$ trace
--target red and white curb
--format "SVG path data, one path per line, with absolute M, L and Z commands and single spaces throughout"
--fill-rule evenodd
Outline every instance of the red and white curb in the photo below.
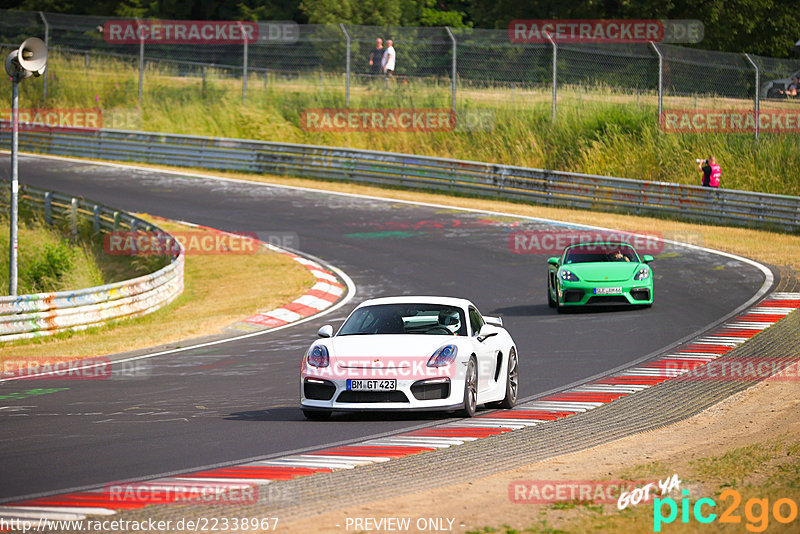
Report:
M 270 311 L 256 314 L 232 325 L 232 328 L 242 329 L 271 328 L 282 326 L 316 314 L 328 308 L 341 298 L 346 288 L 332 272 L 326 269 L 317 262 L 283 250 L 264 244 L 267 246 L 288 256 L 305 267 L 315 278 L 316 282 L 308 292 L 290 303 Z
M 285 255 L 305 267 L 316 280 L 315 284 L 305 294 L 288 304 L 266 312 L 261 312 L 233 324 L 226 328 L 234 330 L 252 331 L 270 329 L 286 325 L 315 315 L 329 308 L 345 294 L 347 288 L 334 273 L 327 269 L 318 262 L 283 249 L 268 243 L 258 241 L 261 245 L 269 250 Z M 242 237 L 237 234 L 198 224 L 184 221 L 175 221 L 182 224 L 236 237 Z
M 492 412 L 472 418 L 347 445 L 228 467 L 210 469 L 143 482 L 130 483 L 131 487 L 144 489 L 150 498 L 143 501 L 134 497 L 128 499 L 102 488 L 94 490 L 30 499 L 0 506 L 0 518 L 79 520 L 91 515 L 114 515 L 118 510 L 136 509 L 152 504 L 185 503 L 187 498 L 195 497 L 199 502 L 208 502 L 210 493 L 220 498 L 209 502 L 219 503 L 225 500 L 225 493 L 240 494 L 244 488 L 263 488 L 272 482 L 356 467 L 449 447 L 585 412 L 658 384 L 715 360 L 800 308 L 800 293 L 773 293 L 766 299 L 704 335 L 656 359 L 564 391 L 549 395 L 511 410 Z M 679 364 L 681 370 L 674 373 L 666 371 L 668 364 Z M 321 276 L 323 285 L 333 281 Z M 160 495 L 159 499 L 153 500 L 152 495 Z M 307 264 L 318 267 L 313 261 Z

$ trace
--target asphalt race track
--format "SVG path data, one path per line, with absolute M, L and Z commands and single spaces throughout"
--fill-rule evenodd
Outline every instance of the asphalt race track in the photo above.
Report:
M 344 270 L 358 286 L 355 301 L 330 315 L 295 327 L 246 339 L 142 360 L 145 377 L 116 380 L 26 380 L 0 383 L 0 501 L 135 478 L 143 478 L 249 458 L 270 456 L 443 421 L 450 416 L 438 414 L 338 415 L 325 422 L 306 422 L 298 407 L 299 360 L 321 324 L 330 323 L 337 327 L 355 304 L 368 297 L 402 294 L 438 294 L 470 298 L 485 315 L 501 315 L 520 349 L 521 397 L 528 397 L 589 377 L 659 350 L 717 320 L 748 300 L 764 283 L 764 275 L 754 266 L 711 253 L 669 246 L 655 256 L 655 304 L 652 309 L 605 310 L 559 315 L 546 305 L 546 257 L 558 254 L 514 254 L 508 246 L 511 231 L 561 229 L 534 221 L 262 185 L 238 183 L 87 163 L 21 156 L 20 182 L 93 199 L 125 210 L 190 221 L 230 231 L 257 232 L 260 237 L 288 236 L 286 243 Z M 9 155 L 1 154 L 0 178 L 8 179 Z M 253 272 L 253 285 L 271 273 Z

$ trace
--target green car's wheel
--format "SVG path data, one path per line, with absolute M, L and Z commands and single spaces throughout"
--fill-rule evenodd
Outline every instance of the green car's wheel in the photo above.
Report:
M 548 306 L 551 308 L 555 308 L 557 304 L 556 305 L 556 301 L 552 298 L 551 291 L 550 281 L 548 279 L 547 290 L 547 294 Z

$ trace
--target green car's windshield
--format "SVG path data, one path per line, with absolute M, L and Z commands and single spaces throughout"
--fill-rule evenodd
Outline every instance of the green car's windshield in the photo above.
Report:
M 367 306 L 355 310 L 342 327 L 338 334 L 339 336 L 356 335 L 390 334 L 407 334 L 466 335 L 466 323 L 463 310 L 457 307 L 435 304 L 413 303 L 411 304 L 386 304 Z
M 631 246 L 623 244 L 605 243 L 587 243 L 570 247 L 565 251 L 563 264 L 569 264 L 595 262 L 640 262 L 639 258 L 635 250 Z

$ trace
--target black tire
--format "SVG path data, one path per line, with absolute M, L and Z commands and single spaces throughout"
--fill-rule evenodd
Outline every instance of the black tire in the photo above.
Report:
M 553 308 L 555 308 L 557 305 L 556 301 L 552 298 L 550 288 L 551 290 L 549 278 L 548 280 L 547 291 L 547 295 L 548 307 Z
M 326 420 L 331 416 L 331 412 L 327 411 L 323 411 L 309 410 L 303 409 L 302 411 L 305 418 L 309 420 L 319 421 Z
M 504 409 L 512 409 L 516 404 L 518 393 L 519 378 L 518 359 L 514 348 L 511 348 L 508 359 L 505 396 L 503 400 L 492 404 L 492 407 Z
M 463 417 L 471 417 L 475 414 L 477 406 L 477 389 L 478 385 L 477 366 L 474 356 L 469 360 L 465 377 L 465 381 L 463 401 L 463 408 L 459 411 L 459 415 Z

